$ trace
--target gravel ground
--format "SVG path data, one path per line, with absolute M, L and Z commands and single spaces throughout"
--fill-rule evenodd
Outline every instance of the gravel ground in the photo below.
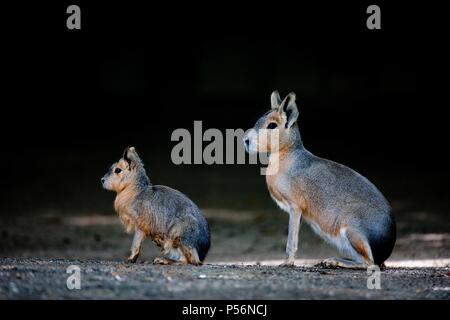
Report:
M 70 192 L 66 189 L 60 197 L 54 197 L 58 190 L 52 190 L 50 198 L 36 191 L 41 197 L 33 198 L 33 207 L 20 210 L 0 209 L 0 299 L 400 299 L 450 299 L 450 209 L 445 192 L 437 193 L 430 186 L 437 181 L 436 177 L 422 178 L 414 188 L 413 181 L 401 179 L 397 176 L 384 182 L 382 189 L 391 195 L 391 202 L 397 221 L 398 236 L 394 251 L 387 263 L 388 269 L 381 273 L 381 290 L 368 290 L 367 271 L 329 270 L 312 267 L 311 262 L 338 255 L 337 251 L 318 238 L 307 225 L 301 227 L 297 267 L 288 269 L 276 267 L 284 256 L 287 236 L 288 216 L 273 204 L 258 176 L 242 179 L 242 184 L 236 185 L 237 176 L 222 174 L 229 182 L 199 191 L 203 197 L 187 186 L 178 186 L 180 190 L 188 190 L 194 200 L 200 199 L 201 208 L 211 227 L 212 245 L 204 266 L 155 266 L 150 263 L 159 252 L 156 246 L 149 240 L 144 242 L 142 253 L 137 263 L 133 265 L 124 262 L 129 252 L 132 236 L 125 233 L 111 205 L 113 195 L 105 192 L 97 185 L 91 189 L 92 178 L 78 182 L 87 188 L 78 187 Z M 69 265 L 78 265 L 81 271 L 81 290 L 69 290 L 65 284 L 69 275 L 66 271 Z M 199 181 L 195 171 L 183 181 Z M 163 179 L 173 186 L 180 177 Z M 208 184 L 218 181 L 217 177 L 206 175 Z M 425 189 L 433 190 L 424 195 L 416 191 Z M 38 185 L 35 190 L 47 190 L 47 186 Z M 408 194 L 403 196 L 396 191 L 403 190 Z M 207 202 L 214 202 L 216 206 L 208 207 Z
M 191 266 L 163 266 L 142 262 L 132 265 L 117 261 L 26 259 L 0 259 L 0 298 L 5 299 L 378 299 L 450 299 L 450 268 L 389 268 L 381 273 L 381 289 L 367 289 L 367 272 L 299 266 L 291 268 L 255 265 L 248 266 L 236 265 L 221 265 L 207 264 L 199 267 Z M 76 265 L 80 267 L 81 274 L 80 279 L 81 289 L 68 290 L 66 282 L 70 274 L 66 273 L 69 265 Z

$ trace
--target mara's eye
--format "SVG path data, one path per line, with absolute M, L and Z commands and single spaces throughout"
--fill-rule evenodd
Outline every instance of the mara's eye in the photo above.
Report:
M 123 169 L 117 168 L 114 170 L 114 173 L 119 174 L 122 170 Z
M 272 122 L 268 124 L 267 129 L 274 129 L 278 126 L 277 123 L 273 122 Z

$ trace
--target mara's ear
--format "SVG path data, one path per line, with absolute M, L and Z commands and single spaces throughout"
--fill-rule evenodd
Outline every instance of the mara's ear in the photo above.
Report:
M 295 93 L 291 93 L 286 96 L 286 97 L 282 102 L 279 108 L 280 115 L 281 114 L 285 114 L 286 118 L 286 122 L 285 126 L 286 128 L 290 128 L 297 120 L 299 115 L 298 109 L 295 101 L 296 97 Z
M 278 109 L 281 103 L 282 102 L 278 91 L 273 91 L 271 95 L 271 108 L 273 109 Z
M 129 164 L 131 163 L 131 159 L 128 157 L 128 153 L 129 147 L 126 147 L 128 148 L 124 148 L 126 149 L 124 150 L 122 158 Z
M 128 163 L 131 169 L 132 169 L 142 164 L 141 160 L 136 151 L 134 147 L 127 147 L 124 151 L 123 155 L 123 159 Z

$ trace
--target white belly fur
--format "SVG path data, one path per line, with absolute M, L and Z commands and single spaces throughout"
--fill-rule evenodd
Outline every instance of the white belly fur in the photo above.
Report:
M 343 254 L 348 255 L 349 258 L 358 259 L 359 261 L 359 256 L 351 245 L 346 235 L 346 228 L 340 228 L 338 236 L 332 236 L 322 231 L 319 225 L 312 221 L 307 221 L 308 223 L 316 234 L 317 234 L 323 239 L 330 244 L 334 246 Z
M 290 212 L 290 210 L 288 206 L 282 202 L 277 200 L 276 198 L 272 197 L 272 198 L 279 207 L 284 211 L 288 213 Z

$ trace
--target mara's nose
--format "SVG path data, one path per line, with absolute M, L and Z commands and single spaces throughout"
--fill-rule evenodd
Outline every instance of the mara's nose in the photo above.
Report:
M 105 180 L 105 178 L 101 178 L 101 183 L 104 184 Z

